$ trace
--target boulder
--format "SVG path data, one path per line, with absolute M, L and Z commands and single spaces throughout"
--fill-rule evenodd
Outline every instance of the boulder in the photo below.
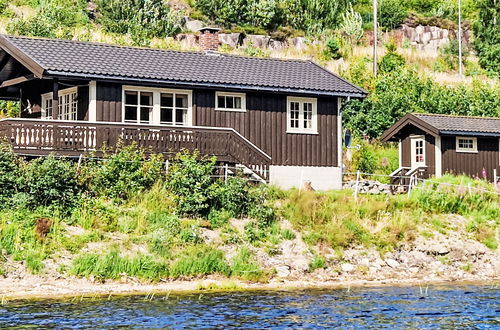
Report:
M 186 30 L 193 32 L 198 32 L 201 28 L 205 27 L 205 23 L 199 20 L 192 20 L 188 17 L 185 17 L 184 25 L 185 25 Z
M 392 268 L 398 268 L 400 265 L 400 263 L 393 259 L 385 259 L 386 264 Z
M 219 40 L 221 44 L 225 44 L 233 48 L 235 48 L 243 44 L 243 36 L 241 33 L 237 33 L 221 34 L 220 32 L 219 36 Z
M 349 273 L 353 271 L 354 271 L 355 268 L 354 265 L 353 265 L 349 263 L 344 263 L 346 264 L 342 264 L 341 267 L 342 272 Z
M 263 49 L 268 48 L 270 39 L 270 37 L 265 35 L 247 35 L 245 39 L 243 41 L 243 46 L 247 47 L 248 46 L 252 45 L 254 47 L 261 48 Z

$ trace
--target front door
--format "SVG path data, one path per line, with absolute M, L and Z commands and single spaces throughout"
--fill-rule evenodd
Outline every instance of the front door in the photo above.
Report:
M 423 136 L 414 136 L 416 137 L 411 137 L 411 168 L 413 169 L 418 167 L 425 166 L 425 140 Z

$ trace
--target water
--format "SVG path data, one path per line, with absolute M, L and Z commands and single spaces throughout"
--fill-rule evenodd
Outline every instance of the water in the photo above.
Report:
M 9 302 L 0 306 L 0 328 L 24 326 L 70 328 L 115 328 L 119 327 L 152 328 L 168 327 L 173 328 L 288 328 L 292 327 L 311 328 L 454 328 L 500 329 L 500 288 L 492 286 L 430 286 L 427 290 L 416 287 L 355 288 L 350 290 L 323 290 L 251 292 L 207 293 L 183 295 L 155 295 L 151 300 L 143 296 L 133 296 L 110 299 L 82 299 Z

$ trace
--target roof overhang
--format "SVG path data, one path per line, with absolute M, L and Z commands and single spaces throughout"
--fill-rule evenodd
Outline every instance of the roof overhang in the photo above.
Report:
M 436 137 L 439 136 L 440 132 L 438 129 L 430 125 L 412 114 L 407 114 L 388 129 L 383 133 L 380 139 L 385 142 L 394 141 L 398 133 L 404 128 L 409 125 L 411 125 L 420 129 Z
M 362 93 L 353 93 L 338 91 L 311 90 L 305 89 L 298 89 L 278 87 L 255 86 L 249 85 L 228 84 L 190 81 L 164 80 L 133 77 L 114 76 L 106 75 L 93 74 L 75 73 L 62 71 L 48 70 L 44 73 L 44 77 L 59 78 L 75 78 L 89 80 L 98 80 L 110 82 L 146 84 L 180 86 L 178 87 L 187 88 L 194 86 L 212 88 L 224 88 L 237 90 L 256 91 L 263 91 L 285 93 L 310 95 L 323 96 L 349 97 L 354 98 L 363 98 L 367 96 Z
M 2 35 L 0 35 L 0 47 L 24 66 L 33 73 L 36 77 L 41 78 L 46 70 L 42 66 L 16 47 L 6 38 Z
M 439 132 L 441 135 L 458 136 L 464 136 L 483 137 L 487 137 L 500 138 L 500 130 L 498 133 L 490 132 L 479 132 L 473 131 L 475 132 L 469 131 L 459 131 L 443 130 Z

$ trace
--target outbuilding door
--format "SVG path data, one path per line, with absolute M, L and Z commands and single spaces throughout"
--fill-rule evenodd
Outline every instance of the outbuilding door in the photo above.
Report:
M 425 144 L 425 138 L 422 136 L 415 136 L 411 137 L 411 167 L 412 169 L 426 165 Z

